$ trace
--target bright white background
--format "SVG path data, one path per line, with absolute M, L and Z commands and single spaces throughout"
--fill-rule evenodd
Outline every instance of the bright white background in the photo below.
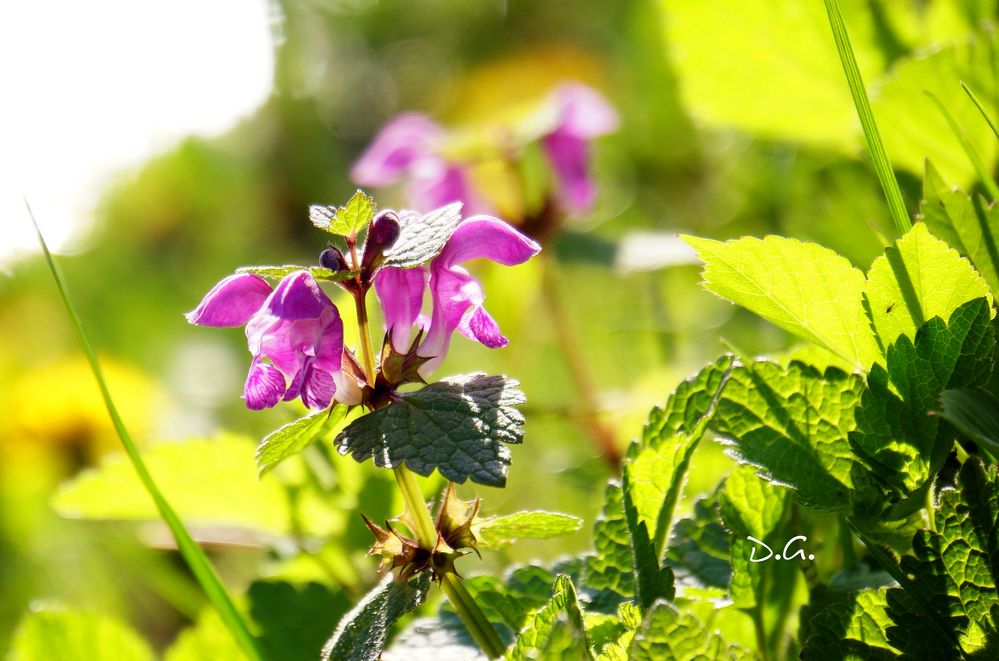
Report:
M 37 242 L 24 210 L 23 194 L 27 196 L 52 248 L 73 253 L 76 241 L 91 219 L 96 202 L 112 177 L 124 175 L 151 155 L 164 151 L 187 134 L 212 135 L 221 133 L 262 103 L 270 93 L 273 71 L 272 16 L 266 0 L 174 0 L 159 2 L 139 0 L 8 0 L 0 4 L 0 269 L 8 268 L 19 257 L 37 251 Z

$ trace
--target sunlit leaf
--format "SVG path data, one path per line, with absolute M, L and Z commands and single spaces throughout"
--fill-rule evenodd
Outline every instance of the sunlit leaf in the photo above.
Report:
M 571 645 L 575 658 L 594 659 L 583 621 L 583 614 L 577 598 L 576 590 L 568 576 L 560 575 L 555 580 L 551 599 L 529 617 L 527 626 L 519 632 L 516 642 L 508 651 L 506 658 L 510 661 L 539 658 L 566 658 L 561 655 L 569 652 L 566 648 L 552 650 L 550 638 L 558 623 L 560 616 L 566 615 L 574 639 Z
M 705 266 L 703 274 L 704 286 L 710 291 L 748 309 L 780 327 L 842 357 L 857 368 L 866 369 L 877 359 L 878 353 L 862 304 L 864 274 L 835 252 L 817 245 L 781 237 L 769 236 L 761 240 L 750 237 L 724 242 L 691 237 L 684 237 L 697 251 Z
M 682 612 L 670 603 L 663 601 L 656 604 L 646 617 L 631 643 L 628 652 L 628 658 L 632 661 L 658 661 L 662 659 L 687 659 L 748 660 L 756 657 L 750 652 L 740 647 L 728 644 L 718 633 L 707 627 L 691 614 Z
M 279 280 L 293 273 L 300 271 L 305 271 L 309 273 L 317 280 L 335 282 L 346 280 L 355 275 L 349 272 L 336 272 L 323 267 L 316 267 L 292 265 L 283 265 L 281 266 L 251 266 L 241 267 L 236 270 L 237 273 L 248 273 L 271 279 Z
M 873 325 L 882 347 L 886 348 L 903 335 L 913 339 L 917 329 L 934 316 L 947 320 L 957 308 L 973 299 L 987 297 L 991 306 L 992 296 L 985 281 L 973 268 L 969 262 L 939 239 L 931 235 L 924 224 L 918 223 L 871 265 L 864 294 L 865 302 Z
M 541 511 L 523 511 L 508 515 L 485 518 L 479 523 L 477 529 L 485 543 L 492 548 L 499 548 L 520 539 L 543 539 L 562 536 L 578 531 L 582 524 L 582 520 L 576 517 L 560 513 Z
M 385 254 L 384 267 L 411 268 L 424 263 L 438 255 L 461 221 L 461 203 L 453 203 L 418 217 L 408 219 L 404 218 L 401 227 L 399 238 Z
M 310 219 L 315 226 L 334 234 L 345 236 L 354 235 L 364 229 L 375 216 L 376 206 L 373 198 L 358 189 L 343 207 L 320 206 L 316 205 L 310 207 Z
M 285 425 L 266 436 L 256 450 L 255 457 L 260 477 L 264 475 L 286 459 L 299 452 L 312 442 L 319 440 L 337 426 L 347 413 L 347 407 L 336 405 L 331 410 L 325 409 L 313 412 L 300 419 Z

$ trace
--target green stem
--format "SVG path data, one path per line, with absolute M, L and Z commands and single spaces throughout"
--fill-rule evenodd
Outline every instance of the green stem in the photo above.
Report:
M 179 516 L 158 488 L 137 447 L 126 428 L 115 406 L 93 346 L 84 328 L 80 317 L 69 295 L 67 286 L 61 272 L 50 253 L 29 205 L 25 199 L 26 205 L 45 258 L 94 375 L 108 414 L 130 461 L 143 486 L 152 499 L 159 513 L 174 537 L 178 550 L 213 606 L 239 646 L 252 661 L 259 661 L 265 658 L 206 555 L 191 536 Z
M 978 109 L 998 139 L 999 137 L 999 129 L 988 112 L 987 112 L 982 103 L 974 92 L 962 81 L 961 85 Z
M 764 621 L 764 605 L 762 599 L 758 599 L 756 604 L 752 611 L 752 617 L 753 621 L 757 647 L 761 661 L 768 661 L 768 651 L 766 631 Z
M 892 219 L 899 234 L 903 234 L 912 228 L 911 222 L 907 213 L 902 195 L 874 117 L 861 74 L 859 70 L 837 0 L 824 0 L 831 29 L 835 40 L 841 62 L 865 137 L 870 155 L 887 201 Z
M 935 506 L 934 499 L 933 486 L 931 483 L 927 490 L 926 501 L 926 510 L 927 512 L 930 530 L 936 532 L 937 530 L 935 515 Z
M 441 576 L 440 586 L 476 643 L 491 659 L 503 656 L 505 647 L 495 630 L 471 595 L 463 585 L 459 576 L 452 572 L 444 572 Z M 401 464 L 393 468 L 393 474 L 404 499 L 406 508 L 416 529 L 412 531 L 423 548 L 432 551 L 437 545 L 438 532 L 414 474 Z M 355 298 L 362 357 L 368 383 L 374 384 L 376 375 L 371 346 L 369 325 L 367 316 L 365 299 L 366 289 Z
M 857 559 L 853 543 L 853 536 L 849 525 L 844 515 L 840 515 L 839 520 L 839 533 L 843 564 L 846 569 L 854 569 L 857 565 Z

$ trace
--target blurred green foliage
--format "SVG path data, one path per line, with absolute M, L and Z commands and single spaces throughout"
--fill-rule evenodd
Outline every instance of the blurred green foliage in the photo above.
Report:
M 109 188 L 90 236 L 61 260 L 95 344 L 113 366 L 109 384 L 134 434 L 147 442 L 154 473 L 207 544 L 227 583 L 243 593 L 260 631 L 291 637 L 297 624 L 254 610 L 262 590 L 282 604 L 334 601 L 341 613 L 376 581 L 374 561 L 364 557 L 370 539 L 356 509 L 379 521 L 400 511 L 390 476 L 317 445 L 257 482 L 252 457 L 255 442 L 294 416 L 287 409 L 249 414 L 238 399 L 248 357 L 240 331 L 209 333 L 190 328 L 182 317 L 221 276 L 244 264 L 315 262 L 326 238 L 307 221 L 308 204 L 341 204 L 354 190 L 345 173 L 375 131 L 399 110 L 421 110 L 455 126 L 484 121 L 539 98 L 562 79 L 577 79 L 601 89 L 622 113 L 621 130 L 596 144 L 597 209 L 545 246 L 558 257 L 554 283 L 600 393 L 599 411 L 583 409 L 540 286 L 540 264 L 503 271 L 474 266 L 511 346 L 495 353 L 458 339 L 440 374 L 477 370 L 517 377 L 528 397 L 526 443 L 516 448 L 507 489 L 481 489 L 486 514 L 546 508 L 594 520 L 608 471 L 586 436 L 594 415 L 612 428 L 620 448 L 638 434 L 649 410 L 683 378 L 728 346 L 745 355 L 782 352 L 792 344 L 785 333 L 700 291 L 697 268 L 631 269 L 617 245 L 633 232 L 688 233 L 718 238 L 775 233 L 821 243 L 866 270 L 892 227 L 863 146 L 820 3 L 687 0 L 566 3 L 548 0 L 483 3 L 285 0 L 274 4 L 276 69 L 272 98 L 227 133 L 211 139 L 190 137 Z M 193 621 L 166 657 L 176 661 L 230 647 L 180 564 L 121 459 L 104 456 L 115 442 L 42 262 L 26 259 L 0 280 L 0 400 L 7 403 L 0 429 L 0 654 L 12 646 L 28 659 L 47 617 L 29 617 L 14 644 L 12 634 L 32 603 L 103 613 L 127 622 L 157 649 L 165 649 Z M 989 169 L 995 173 L 997 149 L 987 125 L 958 85 L 964 79 L 994 116 L 999 103 L 996 3 L 983 0 L 843 1 L 842 5 L 878 119 L 911 211 L 916 211 L 924 158 L 929 156 L 944 180 L 983 193 L 959 144 L 923 89 L 931 90 L 952 113 Z M 460 566 L 471 574 L 534 558 L 549 559 L 591 547 L 586 532 L 560 539 L 523 542 Z M 679 517 L 692 513 L 695 496 L 709 494 L 733 465 L 715 443 L 704 443 L 694 457 Z M 71 625 L 75 635 L 131 648 L 135 659 L 150 654 L 126 629 L 82 615 Z M 721 617 L 731 640 L 752 647 L 752 630 Z M 426 496 L 439 494 L 442 481 L 424 480 Z M 398 204 L 390 192 L 379 205 Z

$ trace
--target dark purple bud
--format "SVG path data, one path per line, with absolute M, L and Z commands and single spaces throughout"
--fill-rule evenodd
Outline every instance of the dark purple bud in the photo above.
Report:
M 399 238 L 401 227 L 399 216 L 393 211 L 387 210 L 378 214 L 369 226 L 361 258 L 362 272 L 367 274 L 366 280 L 370 280 L 374 272 L 383 260 L 385 251 L 391 247 Z
M 371 224 L 366 242 L 366 252 L 369 246 L 384 251 L 393 245 L 397 240 L 400 234 L 401 224 L 398 216 L 394 211 L 388 210 L 380 213 L 374 219 Z
M 321 266 L 335 272 L 350 270 L 344 256 L 338 248 L 330 247 L 325 250 L 321 253 L 319 261 Z

